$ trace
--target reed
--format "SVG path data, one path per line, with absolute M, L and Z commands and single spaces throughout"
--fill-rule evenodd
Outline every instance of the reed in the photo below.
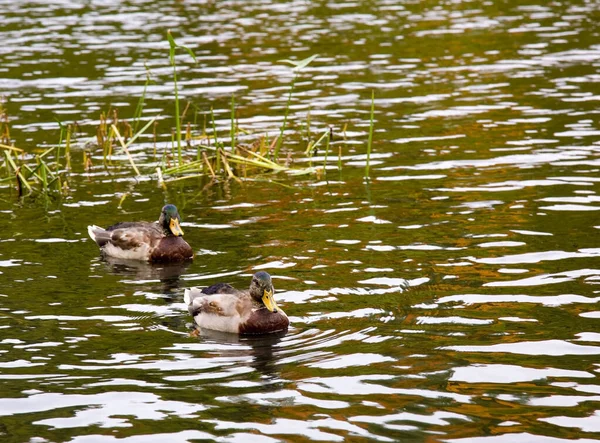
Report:
M 236 144 L 235 141 L 235 135 L 236 137 L 235 128 L 235 98 L 234 94 L 232 94 L 231 103 L 231 128 L 230 130 L 231 148 L 232 153 L 235 149 Z
M 4 150 L 5 160 L 5 166 L 9 175 L 15 178 L 16 185 L 19 196 L 23 196 L 26 189 L 31 196 L 37 188 L 43 193 L 48 193 L 51 189 L 61 191 L 59 174 L 53 171 L 44 158 L 49 153 L 59 149 L 57 145 L 41 154 L 35 156 L 35 165 L 31 166 L 17 156 L 13 157 L 13 150 Z
M 171 34 L 171 30 L 167 30 L 167 36 L 170 47 L 169 57 L 170 63 L 173 69 L 174 94 L 175 98 L 175 110 L 176 132 L 177 144 L 178 160 L 181 165 L 182 161 L 181 132 L 181 128 L 179 98 L 177 82 L 177 70 L 175 60 L 175 51 L 178 49 L 182 49 L 188 52 L 188 53 L 193 59 L 196 64 L 197 61 L 194 52 L 185 46 L 177 44 Z
M 122 118 L 114 107 L 101 113 L 94 139 L 102 153 L 104 167 L 110 172 L 113 167 L 113 148 L 123 152 L 135 177 L 155 175 L 160 186 L 166 190 L 168 183 L 202 177 L 210 178 L 210 182 L 206 187 L 221 180 L 242 183 L 241 179 L 249 176 L 256 180 L 273 181 L 268 174 L 284 173 L 294 175 L 316 174 L 319 179 L 323 170 L 326 175 L 327 163 L 335 153 L 332 148 L 333 133 L 331 127 L 317 131 L 309 109 L 297 132 L 299 138 L 309 140 L 303 152 L 308 158 L 308 167 L 294 167 L 292 152 L 280 157 L 295 87 L 303 69 L 319 56 L 315 55 L 300 61 L 281 60 L 292 65 L 294 74 L 287 97 L 283 121 L 275 136 L 259 135 L 249 143 L 243 141 L 254 135 L 239 126 L 236 115 L 236 96 L 231 95 L 228 127 L 223 128 L 222 134 L 229 132 L 229 140 L 219 136 L 214 108 L 210 106 L 210 113 L 199 111 L 197 106 L 189 102 L 181 113 L 177 69 L 175 57 L 176 51 L 183 49 L 196 61 L 194 53 L 188 48 L 177 44 L 169 31 L 167 35 L 170 47 L 169 58 L 173 73 L 175 108 L 175 128 L 171 130 L 171 144 L 168 143 L 168 134 L 157 136 L 158 115 L 145 122 L 143 116 L 151 74 L 147 66 L 144 88 L 131 118 Z M 77 176 L 72 172 L 77 157 L 73 157 L 74 148 L 81 143 L 75 135 L 76 124 L 57 121 L 59 128 L 59 142 L 38 155 L 27 154 L 11 144 L 7 113 L 0 107 L 0 165 L 6 172 L 0 181 L 14 181 L 20 196 L 36 193 L 66 192 L 67 178 Z M 131 148 L 152 125 L 154 161 L 151 165 L 137 164 Z M 370 161 L 374 131 L 374 92 L 372 92 L 365 178 L 370 176 Z M 94 149 L 87 142 L 82 152 L 83 170 L 88 171 L 93 168 L 91 160 Z M 324 150 L 323 165 L 313 165 L 313 157 L 318 150 Z M 338 145 L 337 168 L 342 171 L 342 145 Z M 157 154 L 158 140 L 166 142 L 162 153 Z M 198 113 L 204 114 L 204 122 L 198 120 Z
M 300 74 L 300 71 L 307 66 L 318 57 L 318 53 L 300 61 L 295 61 L 287 59 L 280 60 L 280 62 L 289 64 L 295 67 L 293 68 L 294 76 L 291 85 L 285 110 L 284 119 L 283 123 L 280 130 L 280 133 L 274 153 L 274 158 L 277 159 L 281 148 L 283 143 L 283 138 L 284 132 L 286 128 L 292 96 L 296 82 Z
M 370 157 L 373 138 L 374 122 L 374 89 L 372 92 L 371 102 L 370 121 L 369 134 L 367 146 L 367 156 L 365 174 L 365 178 L 369 179 Z
M 329 128 L 329 132 L 327 137 L 323 164 L 323 171 L 326 176 L 326 174 L 327 161 L 328 157 L 329 149 L 332 136 L 332 130 L 333 129 Z
M 59 120 L 55 117 L 55 121 L 58 123 L 60 130 L 59 137 L 59 141 L 57 147 L 57 151 L 55 165 L 55 171 L 59 171 L 60 167 L 60 152 L 61 146 L 63 142 L 66 131 L 66 126 Z
M 71 140 L 72 133 L 73 129 L 71 124 L 67 125 L 66 133 L 65 146 L 65 168 L 68 170 L 72 169 L 71 168 L 71 154 L 70 156 Z
M 134 125 L 133 129 L 135 133 L 137 130 L 141 120 L 141 116 L 144 108 L 147 90 L 148 86 L 153 83 L 150 74 L 150 70 L 145 62 L 144 65 L 146 72 L 146 79 L 143 90 L 142 94 L 139 99 L 133 117 Z
M 0 97 L 0 142 L 4 145 L 10 145 L 10 135 L 9 122 L 8 113 L 4 107 L 2 101 L 2 97 Z
M 123 150 L 126 154 L 128 158 L 133 169 L 138 177 L 141 176 L 141 175 L 128 149 L 126 144 L 117 127 L 113 124 L 111 128 L 113 132 L 116 136 L 121 145 Z
M 21 153 L 25 152 L 21 149 L 17 148 L 16 147 L 3 144 L 0 144 L 0 149 L 2 149 L 20 153 Z
M 211 111 L 210 111 L 212 123 L 213 132 L 214 144 L 215 147 L 218 148 L 219 144 L 217 136 L 216 123 L 215 121 L 213 108 L 211 105 Z M 217 149 L 216 161 L 216 165 L 215 169 L 218 171 L 216 172 L 220 171 L 220 167 L 221 161 L 220 157 L 220 153 Z

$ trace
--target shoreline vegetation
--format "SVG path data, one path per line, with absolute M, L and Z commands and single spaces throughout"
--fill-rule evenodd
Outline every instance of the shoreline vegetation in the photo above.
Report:
M 134 178 L 149 177 L 165 189 L 170 183 L 200 177 L 210 177 L 209 185 L 221 180 L 234 180 L 241 183 L 243 179 L 260 177 L 266 174 L 283 172 L 293 175 L 314 174 L 319 178 L 327 173 L 328 156 L 331 161 L 337 155 L 337 170 L 342 170 L 342 147 L 340 143 L 336 152 L 332 152 L 333 128 L 329 127 L 320 133 L 311 134 L 310 109 L 298 132 L 305 128 L 307 144 L 303 152 L 303 160 L 308 159 L 308 167 L 295 167 L 292 150 L 282 150 L 289 121 L 289 112 L 296 83 L 303 69 L 319 56 L 315 55 L 300 61 L 284 60 L 279 62 L 291 65 L 294 76 L 290 85 L 282 124 L 276 135 L 250 133 L 239 126 L 236 111 L 235 95 L 231 96 L 230 107 L 229 135 L 219 134 L 213 108 L 204 112 L 203 126 L 198 125 L 199 109 L 189 101 L 181 113 L 175 53 L 183 50 L 196 62 L 193 50 L 177 44 L 168 30 L 169 61 L 173 71 L 175 127 L 171 129 L 171 140 L 164 143 L 166 147 L 160 153 L 156 145 L 165 141 L 165 135 L 157 135 L 157 125 L 161 115 L 143 118 L 147 87 L 153 82 L 147 67 L 146 81 L 133 116 L 128 119 L 121 119 L 116 108 L 101 113 L 95 136 L 83 133 L 87 141 L 82 141 L 78 123 L 64 123 L 56 119 L 60 129 L 58 143 L 38 154 L 28 152 L 12 144 L 8 112 L 0 101 L 0 186 L 8 182 L 14 185 L 19 196 L 53 193 L 63 194 L 69 190 L 69 177 L 74 159 L 72 148 L 76 147 L 77 156 L 82 158 L 82 169 L 87 173 L 98 168 L 98 157 L 102 155 L 102 167 L 107 170 L 115 166 L 115 157 L 126 159 Z M 143 165 L 136 163 L 130 149 L 141 136 L 152 139 L 152 143 L 145 143 L 152 151 L 153 162 Z M 370 122 L 366 154 L 365 179 L 369 181 L 369 169 L 374 123 L 374 91 L 371 96 Z M 323 155 L 323 163 L 312 162 L 318 151 Z M 345 139 L 346 126 L 341 133 Z

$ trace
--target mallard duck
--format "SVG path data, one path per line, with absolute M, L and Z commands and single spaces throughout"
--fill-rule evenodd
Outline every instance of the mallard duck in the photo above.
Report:
M 249 290 L 238 290 L 225 283 L 219 283 L 200 290 L 196 288 L 186 289 L 184 293 L 184 300 L 196 323 L 202 328 L 226 332 L 245 334 L 265 334 L 288 330 L 289 320 L 285 312 L 278 307 L 273 297 L 274 290 L 270 275 L 266 272 L 262 271 L 253 275 Z
M 193 258 L 193 251 L 187 242 L 182 238 L 183 232 L 180 226 L 180 217 L 176 207 L 171 204 L 163 206 L 158 222 L 121 222 L 104 229 L 94 225 L 88 226 L 88 232 L 90 236 L 98 245 L 104 255 L 125 259 L 134 259 L 155 262 L 172 262 L 181 261 Z

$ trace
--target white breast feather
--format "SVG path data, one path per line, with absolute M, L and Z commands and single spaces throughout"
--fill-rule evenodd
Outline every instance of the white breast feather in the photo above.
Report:
M 109 242 L 103 247 L 103 251 L 108 255 L 114 257 L 122 259 L 148 260 L 150 256 L 150 248 L 148 245 L 144 244 L 134 249 L 125 250 L 118 247 Z
M 207 313 L 200 313 L 194 318 L 199 327 L 214 330 L 225 332 L 238 333 L 239 331 L 240 319 L 239 315 L 233 316 L 223 316 Z
M 200 304 L 205 303 L 214 303 L 221 308 L 221 315 L 209 312 L 202 312 L 193 318 L 200 328 L 215 330 L 225 332 L 238 333 L 240 324 L 242 320 L 236 308 L 238 299 L 236 295 L 232 294 L 217 294 L 205 295 L 203 294 L 198 297 L 193 297 L 192 291 L 198 291 L 197 287 L 184 290 L 184 300 L 187 305 L 193 302 Z

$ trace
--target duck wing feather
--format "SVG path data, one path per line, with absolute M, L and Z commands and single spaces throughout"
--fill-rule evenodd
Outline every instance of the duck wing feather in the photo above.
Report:
M 151 249 L 155 247 L 160 240 L 165 236 L 156 223 L 132 223 L 126 222 L 124 223 L 119 223 L 108 228 L 107 231 L 110 235 L 110 243 L 119 248 L 125 250 L 134 249 L 147 244 Z

